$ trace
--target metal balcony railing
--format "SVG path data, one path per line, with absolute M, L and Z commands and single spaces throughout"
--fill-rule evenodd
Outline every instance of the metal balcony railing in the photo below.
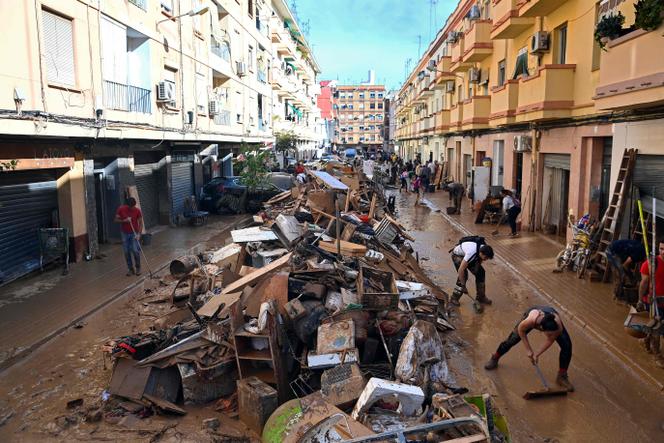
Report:
M 151 92 L 150 90 L 105 80 L 103 83 L 104 91 L 104 104 L 106 108 L 110 109 L 134 112 L 147 113 L 151 113 Z
M 144 10 L 147 10 L 147 0 L 129 0 L 129 3 L 133 4 L 138 7 Z
M 228 110 L 220 110 L 219 113 L 214 116 L 214 123 L 218 125 L 225 126 L 230 126 L 231 124 L 231 118 L 230 111 Z

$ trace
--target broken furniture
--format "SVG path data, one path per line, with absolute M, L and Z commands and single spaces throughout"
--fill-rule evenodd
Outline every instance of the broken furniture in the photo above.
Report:
M 237 381 L 237 385 L 238 407 L 239 417 L 247 426 L 258 434 L 262 432 L 265 423 L 278 406 L 278 398 L 276 390 L 256 377 L 252 376 Z

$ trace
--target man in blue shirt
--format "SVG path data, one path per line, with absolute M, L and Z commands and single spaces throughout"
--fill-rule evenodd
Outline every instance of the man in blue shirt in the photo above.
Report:
M 625 284 L 633 283 L 636 276 L 635 271 L 639 269 L 640 263 L 646 259 L 646 255 L 645 248 L 642 242 L 638 240 L 626 240 L 615 240 L 607 247 L 606 254 L 607 260 L 613 270 L 614 282 L 614 299 L 619 300 L 624 300 L 624 293 L 623 289 Z M 628 282 L 624 281 L 626 276 L 629 280 Z

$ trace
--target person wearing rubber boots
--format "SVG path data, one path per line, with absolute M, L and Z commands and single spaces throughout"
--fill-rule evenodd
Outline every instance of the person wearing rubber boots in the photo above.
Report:
M 493 302 L 486 295 L 486 273 L 481 263 L 493 259 L 494 254 L 492 248 L 484 242 L 484 238 L 477 236 L 470 236 L 468 237 L 463 237 L 455 247 L 450 251 L 453 263 L 458 273 L 457 282 L 450 301 L 453 305 L 459 306 L 461 297 L 464 293 L 468 294 L 466 287 L 469 271 L 475 276 L 476 288 L 476 296 L 474 305 L 474 309 L 479 313 L 483 312 L 483 305 L 489 305 Z
M 545 306 L 538 306 L 527 309 L 509 336 L 500 344 L 495 352 L 484 366 L 486 370 L 496 369 L 500 358 L 506 354 L 509 350 L 521 341 L 526 349 L 527 355 L 533 364 L 537 364 L 539 356 L 549 349 L 555 341 L 560 348 L 559 361 L 559 371 L 556 379 L 556 383 L 571 393 L 574 389 L 568 378 L 567 372 L 572 356 L 572 342 L 559 314 L 553 307 Z M 533 329 L 543 332 L 546 337 L 546 341 L 538 351 L 534 353 L 527 336 Z

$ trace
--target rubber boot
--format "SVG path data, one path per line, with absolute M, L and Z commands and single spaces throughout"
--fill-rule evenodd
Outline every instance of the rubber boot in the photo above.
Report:
M 493 301 L 489 299 L 486 295 L 486 284 L 484 283 L 477 283 L 476 288 L 477 290 L 476 301 L 481 304 L 491 305 Z
M 477 300 L 476 299 L 473 303 L 473 305 L 474 311 L 478 314 L 480 314 L 484 312 L 484 308 L 481 302 Z
M 497 368 L 499 360 L 495 355 L 492 355 L 491 357 L 484 366 L 485 369 L 488 370 L 492 370 Z
M 450 304 L 456 306 L 460 306 L 460 300 L 464 293 L 456 288 L 455 288 L 451 296 L 450 300 Z
M 565 389 L 569 392 L 573 392 L 574 391 L 574 387 L 569 380 L 567 373 L 558 373 L 558 375 L 556 379 L 556 383 L 560 386 Z

